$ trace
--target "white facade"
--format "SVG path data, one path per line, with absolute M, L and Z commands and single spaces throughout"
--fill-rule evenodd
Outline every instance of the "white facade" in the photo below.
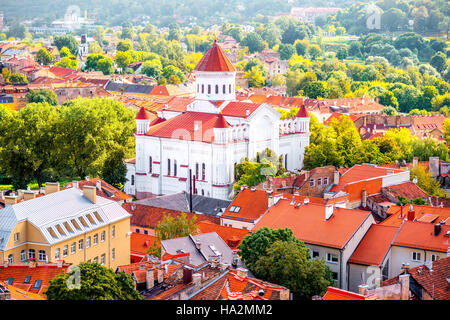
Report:
M 193 124 L 193 137 L 181 140 L 179 136 L 183 129 L 175 130 L 171 137 L 149 134 L 149 120 L 137 119 L 136 148 L 136 165 L 128 164 L 128 181 L 125 186 L 125 191 L 140 198 L 156 195 L 170 194 L 185 191 L 189 192 L 189 168 L 196 177 L 194 193 L 221 199 L 229 199 L 233 190 L 234 176 L 234 166 L 246 157 L 251 159 L 256 157 L 256 153 L 268 148 L 285 158 L 285 167 L 289 170 L 299 169 L 303 166 L 304 150 L 309 144 L 309 117 L 280 120 L 281 115 L 268 104 L 262 104 L 257 109 L 239 116 L 223 114 L 227 124 L 225 128 L 201 128 L 205 125 L 200 121 Z M 189 113 L 218 115 L 230 102 L 235 100 L 235 71 L 214 72 L 196 71 L 196 99 L 186 108 Z M 159 116 L 166 119 L 167 123 L 184 116 L 182 112 L 168 114 L 163 110 Z M 207 135 L 213 136 L 213 139 L 208 139 Z M 158 126 L 164 126 L 161 122 Z

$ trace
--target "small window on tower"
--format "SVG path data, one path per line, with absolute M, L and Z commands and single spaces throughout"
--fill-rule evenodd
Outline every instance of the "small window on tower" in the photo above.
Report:
M 215 87 L 215 93 L 218 94 L 219 92 L 219 87 L 217 84 Z
M 211 85 L 208 85 L 208 94 L 211 94 Z
M 201 91 L 202 95 L 204 92 L 204 84 L 202 84 Z
M 223 94 L 227 93 L 226 92 L 226 86 L 224 83 L 223 88 Z

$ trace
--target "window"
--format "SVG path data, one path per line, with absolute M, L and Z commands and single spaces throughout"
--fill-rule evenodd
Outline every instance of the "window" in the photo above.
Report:
M 319 178 L 317 180 L 317 186 L 321 186 L 322 184 L 322 180 L 323 179 Z
M 25 250 L 22 250 L 21 253 L 21 260 L 22 262 L 26 261 L 26 255 Z
M 201 88 L 201 92 L 203 95 L 204 91 L 204 84 L 202 84 Z
M 115 248 L 112 248 L 111 253 L 111 260 L 115 260 Z
M 28 252 L 28 259 L 35 259 L 35 250 L 33 249 L 29 249 Z
M 323 180 L 323 185 L 328 185 L 328 177 L 325 177 Z
M 149 160 L 149 173 L 152 173 L 152 158 L 150 155 Z
M 231 206 L 229 210 L 229 212 L 239 213 L 238 212 L 240 211 L 241 207 L 235 206 Z
M 98 243 L 98 234 L 95 234 L 94 237 L 94 245 L 97 245 Z
M 177 162 L 178 161 L 174 160 L 174 171 L 173 175 L 176 176 L 177 176 Z
M 89 248 L 91 245 L 91 237 L 90 236 L 86 238 L 86 248 Z
M 312 256 L 314 258 L 319 257 L 319 252 L 317 251 L 313 251 Z
M 136 229 L 135 231 L 136 233 L 140 233 L 140 229 Z
M 167 175 L 170 176 L 171 174 L 171 163 L 170 159 L 167 159 Z
M 285 161 L 285 166 L 284 166 L 287 170 L 287 166 L 288 154 L 286 154 L 284 158 L 286 159 L 284 159 Z
M 431 254 L 431 261 L 434 261 L 432 262 L 439 260 L 440 257 L 434 254 Z
M 114 238 L 115 236 L 115 226 L 112 226 L 111 231 L 111 237 Z
M 333 280 L 337 281 L 338 279 L 338 273 L 334 272 L 332 272 L 332 276 Z
M 223 88 L 223 94 L 227 93 L 226 92 L 226 86 L 224 83 Z
M 101 234 L 101 242 L 104 242 L 105 240 L 105 231 L 102 231 Z
M 219 89 L 218 85 L 215 85 L 215 93 L 218 94 L 219 93 Z
M 33 288 L 34 289 L 38 290 L 39 289 L 40 289 L 42 282 L 42 280 L 36 280 L 34 285 Z
M 202 163 L 202 180 L 204 181 L 206 177 L 205 178 L 206 174 L 206 167 L 205 163 Z
M 9 285 L 12 285 L 14 281 L 14 278 L 8 278 L 7 282 L 8 282 Z
M 75 254 L 76 252 L 76 244 L 74 241 L 71 245 L 71 254 Z
M 10 263 L 10 264 L 14 262 L 13 255 L 11 254 L 9 255 L 8 256 L 8 263 Z
M 421 259 L 421 253 L 419 252 L 413 252 L 412 255 L 412 260 L 415 261 L 420 261 Z
M 78 244 L 78 248 L 80 251 L 83 250 L 83 239 L 82 239 L 80 240 L 79 240 Z
M 59 260 L 60 258 L 60 250 L 58 247 L 55 251 L 55 260 Z
M 338 261 L 338 256 L 336 254 L 328 253 L 327 254 L 327 262 L 333 263 L 337 263 Z
M 63 248 L 63 257 L 67 257 L 68 253 L 68 247 L 66 244 Z
M 14 242 L 18 242 L 20 239 L 20 233 L 15 233 L 14 236 Z
M 39 261 L 46 261 L 46 254 L 45 250 L 39 250 L 38 253 L 38 257 Z
M 98 263 L 98 257 L 95 257 L 93 260 L 94 263 Z
M 131 184 L 133 187 L 134 183 L 134 175 L 131 175 Z
M 203 197 L 204 195 L 204 190 L 202 188 L 201 193 Z
M 314 185 L 314 179 L 310 179 L 310 187 L 314 187 L 315 183 Z
M 200 164 L 196 163 L 195 172 L 195 176 L 198 180 L 199 176 L 199 165 Z
M 211 94 L 211 85 L 208 85 L 208 94 Z
M 229 93 L 231 93 L 231 83 L 229 86 Z
M 30 284 L 31 278 L 31 276 L 26 276 L 25 281 L 24 279 L 24 284 Z
M 197 94 L 199 91 L 199 84 L 197 84 Z
M 104 265 L 105 263 L 105 254 L 102 254 L 101 257 L 101 265 Z

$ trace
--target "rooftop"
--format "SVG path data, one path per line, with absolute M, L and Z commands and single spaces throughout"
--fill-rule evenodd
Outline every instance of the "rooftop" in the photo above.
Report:
M 217 72 L 233 72 L 237 71 L 221 47 L 214 41 L 213 45 L 209 48 L 200 61 L 199 61 L 194 70 L 196 71 Z

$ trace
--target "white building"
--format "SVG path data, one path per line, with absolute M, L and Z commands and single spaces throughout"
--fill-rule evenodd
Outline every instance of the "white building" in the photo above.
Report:
M 187 107 L 185 112 L 177 112 L 166 110 L 160 112 L 157 119 L 151 122 L 145 110 L 141 109 L 136 118 L 137 125 L 136 140 L 136 160 L 128 163 L 128 181 L 125 186 L 125 192 L 133 194 L 139 199 L 155 195 L 170 194 L 189 190 L 189 169 L 195 176 L 194 193 L 221 199 L 227 199 L 231 196 L 234 179 L 234 166 L 244 158 L 255 158 L 257 153 L 269 148 L 284 158 L 284 166 L 289 170 L 299 169 L 303 166 L 304 150 L 309 144 L 309 115 L 303 106 L 296 117 L 280 120 L 281 115 L 268 104 L 262 104 L 238 101 L 235 97 L 235 78 L 236 70 L 216 41 L 195 68 L 195 83 L 196 97 Z

